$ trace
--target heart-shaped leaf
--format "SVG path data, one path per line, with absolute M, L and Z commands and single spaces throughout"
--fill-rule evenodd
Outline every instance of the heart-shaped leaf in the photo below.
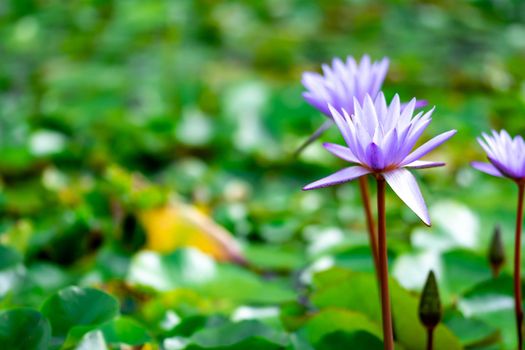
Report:
M 47 317 L 51 324 L 53 332 L 53 336 L 65 337 L 71 328 L 78 326 L 93 327 L 108 321 L 115 317 L 118 313 L 119 306 L 117 300 L 109 294 L 97 289 L 72 286 L 61 290 L 46 300 L 41 309 L 42 313 Z

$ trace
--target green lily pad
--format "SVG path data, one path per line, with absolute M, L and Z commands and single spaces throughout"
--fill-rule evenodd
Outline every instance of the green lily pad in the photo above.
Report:
M 249 261 L 256 266 L 266 269 L 274 269 L 289 270 L 300 267 L 304 262 L 304 257 L 300 247 L 298 246 L 283 246 L 273 245 L 251 244 L 246 247 L 245 252 Z
M 481 344 L 488 345 L 492 343 L 499 343 L 500 339 L 500 333 L 496 328 L 480 320 L 473 318 L 466 318 L 458 311 L 446 313 L 443 321 L 446 325 L 458 338 L 463 346 L 475 346 Z
M 340 308 L 325 308 L 309 319 L 301 330 L 310 343 L 314 344 L 320 341 L 327 335 L 337 331 L 343 331 L 350 332 L 360 330 L 366 331 L 378 337 L 383 337 L 379 326 L 365 315 L 361 313 Z
M 0 297 L 17 290 L 22 283 L 26 272 L 23 266 L 21 265 L 22 259 L 21 255 L 16 251 L 6 246 L 0 245 L 0 279 L 3 283 L 0 283 Z
M 371 319 L 379 323 L 381 319 L 377 282 L 374 278 L 370 278 L 372 275 L 364 273 L 353 273 L 349 274 L 349 271 L 339 268 L 334 268 L 314 276 L 314 284 L 317 290 L 311 295 L 311 300 L 314 305 L 320 308 L 329 307 L 338 307 L 350 309 L 365 314 Z
M 219 265 L 217 277 L 206 284 L 195 288 L 202 294 L 210 297 L 230 299 L 239 303 L 257 303 L 270 304 L 279 303 L 295 299 L 295 294 L 291 288 L 278 279 L 264 279 L 256 274 L 241 267 L 229 264 Z
M 214 315 L 210 316 L 199 315 L 195 315 L 184 318 L 177 326 L 176 325 L 173 329 L 166 333 L 166 336 L 172 336 L 189 337 L 196 332 L 204 328 L 209 328 L 219 326 L 228 323 L 228 319 L 223 316 Z
M 281 322 L 288 331 L 295 331 L 303 326 L 307 322 L 311 315 L 308 314 L 308 308 L 304 305 L 296 301 L 291 301 L 282 304 L 280 310 L 279 317 L 280 315 Z
M 315 275 L 314 284 L 316 289 L 311 298 L 313 304 L 320 308 L 337 307 L 359 312 L 365 315 L 380 329 L 381 321 L 378 291 L 374 274 L 351 271 L 339 268 L 333 268 Z M 419 349 L 425 346 L 426 340 L 426 333 L 418 318 L 418 298 L 401 287 L 395 280 L 390 279 L 391 300 L 394 326 L 397 342 L 407 349 Z M 435 348 L 452 349 L 462 349 L 459 340 L 443 325 L 439 325 L 435 332 Z
M 20 254 L 14 250 L 10 248 L 3 245 L 0 245 L 0 270 L 2 270 L 10 268 L 22 262 L 22 258 Z
M 471 251 L 460 249 L 457 249 L 448 251 L 442 255 L 443 269 L 443 278 L 440 285 L 442 289 L 446 290 L 448 295 L 449 294 L 456 296 L 464 292 L 472 286 L 491 277 L 491 271 L 485 256 L 481 256 Z
M 51 337 L 51 328 L 48 322 L 39 311 L 30 309 L 14 309 L 0 312 L 0 343 L 3 349 L 32 350 L 47 350 Z
M 324 336 L 317 344 L 315 349 L 322 350 L 345 350 L 349 349 L 356 350 L 382 350 L 384 347 L 382 340 L 378 337 L 368 332 L 364 331 L 347 332 L 341 331 L 335 331 L 337 332 L 330 333 Z
M 285 333 L 276 330 L 258 321 L 252 320 L 248 321 L 242 321 L 238 323 L 227 323 L 216 327 L 204 329 L 196 333 L 190 338 L 191 344 L 188 349 L 226 349 L 231 350 L 252 349 L 263 350 L 280 349 L 288 344 L 289 340 Z
M 136 321 L 128 317 L 119 317 L 105 324 L 100 327 L 105 339 L 108 344 L 124 344 L 134 346 L 141 345 L 151 341 L 151 337 L 146 329 Z
M 42 306 L 41 311 L 49 319 L 53 332 L 53 336 L 65 337 L 70 330 L 74 327 L 82 326 L 87 328 L 96 326 L 108 321 L 115 317 L 118 313 L 119 308 L 118 301 L 110 295 L 97 289 L 72 286 L 61 290 L 46 300 Z
M 338 266 L 342 266 L 349 269 L 353 271 L 370 272 L 374 272 L 374 263 L 372 257 L 371 251 L 369 245 L 365 246 L 360 246 L 352 247 L 346 250 L 335 255 L 335 259 Z
M 151 252 L 141 252 L 133 260 L 128 278 L 130 282 L 144 286 L 147 286 L 159 291 L 168 291 L 180 288 L 187 288 L 192 289 L 205 296 L 215 298 L 224 298 L 239 302 L 273 303 L 291 300 L 295 297 L 293 291 L 277 281 L 265 280 L 252 272 L 232 264 L 217 264 L 208 256 L 194 249 L 180 249 L 168 255 L 162 255 Z
M 194 249 L 180 249 L 170 254 L 163 255 L 148 251 L 137 254 L 132 260 L 127 280 L 132 283 L 150 287 L 160 291 L 167 291 L 178 288 L 193 287 L 204 284 L 215 278 L 217 273 L 217 266 L 213 259 L 206 255 Z
M 476 318 L 499 330 L 502 336 L 503 342 L 507 348 L 512 348 L 516 347 L 517 338 L 514 311 L 513 284 L 513 278 L 507 275 L 501 275 L 500 277 L 487 280 L 476 285 L 462 296 L 459 300 L 458 305 L 459 310 L 468 318 Z

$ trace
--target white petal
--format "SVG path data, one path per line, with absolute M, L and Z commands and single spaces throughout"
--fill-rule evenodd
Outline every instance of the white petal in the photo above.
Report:
M 348 167 L 326 177 L 307 185 L 303 187 L 303 190 L 309 190 L 319 188 L 326 187 L 339 184 L 353 180 L 371 172 L 369 170 L 360 166 L 351 166 L 353 167 Z
M 422 145 L 415 150 L 411 153 L 403 160 L 402 165 L 407 164 L 419 159 L 443 143 L 453 136 L 457 131 L 455 130 L 451 130 L 441 134 L 433 138 Z
M 404 166 L 407 167 L 419 169 L 437 167 L 443 166 L 446 164 L 442 162 L 425 161 L 421 160 L 417 160 L 406 165 Z
M 383 173 L 383 177 L 393 190 L 399 197 L 426 225 L 430 226 L 430 220 L 427 208 L 417 183 L 413 175 L 407 170 L 403 168 L 398 169 Z
M 478 170 L 493 176 L 501 177 L 505 177 L 504 176 L 495 166 L 490 163 L 480 162 L 471 162 L 471 166 Z
M 349 148 L 337 144 L 329 143 L 323 143 L 323 147 L 329 151 L 329 152 L 338 157 L 349 162 L 356 163 L 360 162 L 358 160 Z

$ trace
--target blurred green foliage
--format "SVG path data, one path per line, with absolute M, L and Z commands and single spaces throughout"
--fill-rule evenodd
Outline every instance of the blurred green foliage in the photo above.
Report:
M 500 223 L 507 256 L 511 256 L 515 195 L 513 185 L 473 171 L 467 163 L 483 157 L 474 137 L 491 128 L 505 128 L 513 134 L 525 134 L 525 2 L 518 0 L 430 0 L 426 1 L 306 0 L 5 0 L 0 2 L 0 297 L 0 342 L 24 349 L 66 348 L 93 349 L 118 348 L 119 344 L 144 345 L 142 349 L 294 349 L 381 348 L 372 267 L 358 195 L 353 184 L 308 193 L 300 192 L 301 186 L 343 165 L 315 143 L 298 160 L 291 157 L 294 151 L 325 119 L 301 99 L 300 74 L 338 56 L 370 54 L 373 58 L 390 57 L 391 66 L 384 88 L 388 97 L 398 92 L 404 100 L 416 96 L 437 107 L 425 138 L 454 127 L 459 133 L 431 157 L 448 162 L 446 168 L 418 172 L 434 225 L 428 230 L 392 193 L 387 197 L 391 272 L 397 281 L 393 304 L 400 349 L 421 349 L 423 333 L 417 333 L 417 299 L 407 290 L 420 292 L 429 269 L 435 268 L 446 313 L 437 338 L 445 348 L 512 349 L 515 341 L 508 265 L 494 282 L 485 255 L 494 225 Z M 145 238 L 135 211 L 166 202 L 174 190 L 182 199 L 206 208 L 213 219 L 234 233 L 244 247 L 250 268 L 218 263 L 195 251 L 179 250 L 165 255 L 141 251 Z M 81 309 L 73 309 L 66 319 L 56 319 L 55 304 L 68 309 L 92 297 L 89 313 L 100 312 L 92 321 Z M 137 192 L 129 178 L 136 173 L 155 184 Z M 8 343 L 20 334 L 30 334 L 28 344 Z M 334 129 L 322 139 L 342 142 Z

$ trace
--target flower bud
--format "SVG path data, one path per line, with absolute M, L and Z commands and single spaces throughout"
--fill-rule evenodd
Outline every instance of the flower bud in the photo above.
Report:
M 430 271 L 421 295 L 419 307 L 419 317 L 422 324 L 428 329 L 432 329 L 437 326 L 441 319 L 442 315 L 441 305 L 438 288 L 435 276 L 433 272 L 434 271 Z
M 497 277 L 501 268 L 505 261 L 505 255 L 501 233 L 501 229 L 499 225 L 497 225 L 494 230 L 492 238 L 490 244 L 488 254 L 488 258 L 494 277 Z

